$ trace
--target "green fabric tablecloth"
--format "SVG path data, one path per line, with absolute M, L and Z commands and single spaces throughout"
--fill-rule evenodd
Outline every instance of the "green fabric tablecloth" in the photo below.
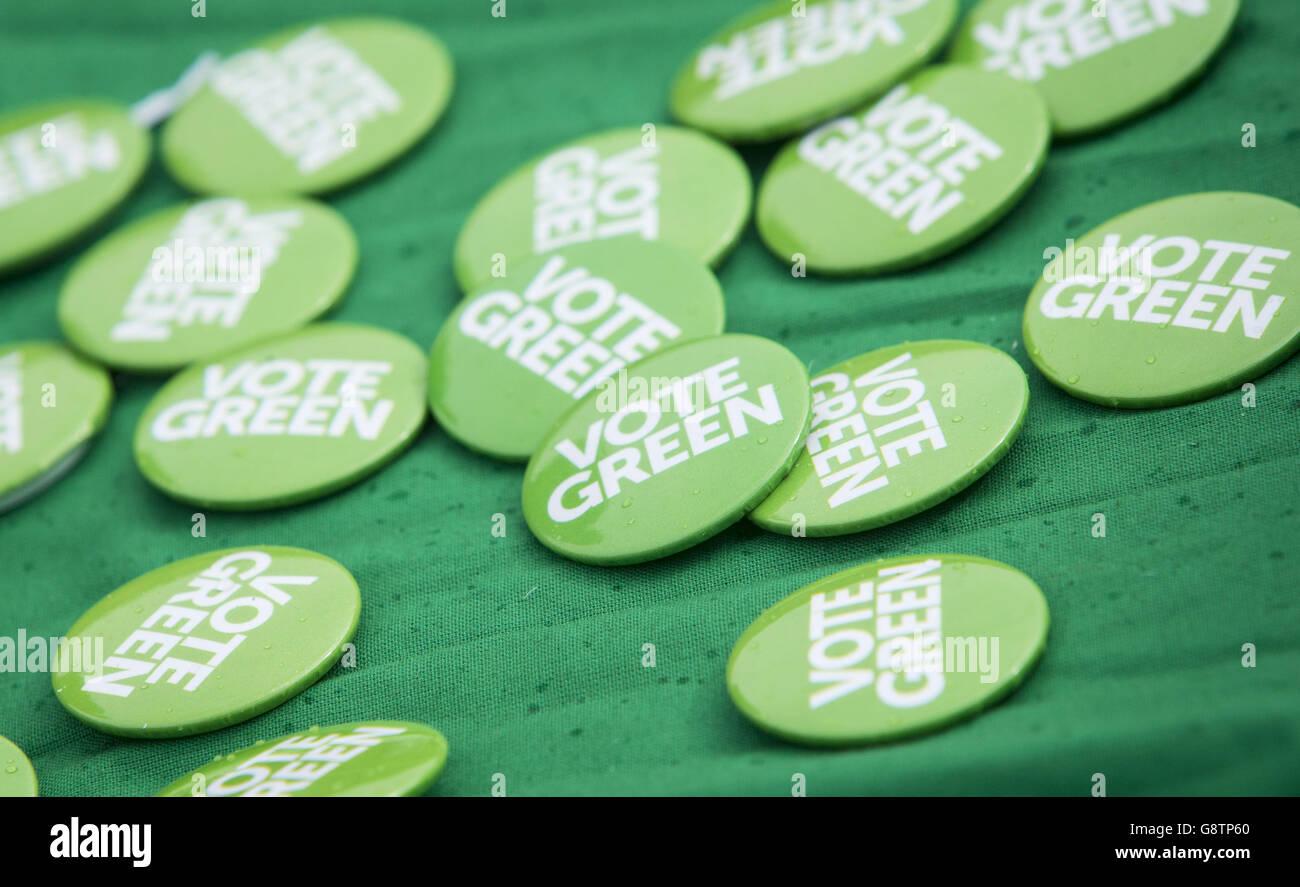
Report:
M 1032 403 L 1021 440 L 984 480 L 946 504 L 889 528 L 837 539 L 782 539 L 744 522 L 694 550 L 639 568 L 599 569 L 563 560 L 536 543 L 521 520 L 520 469 L 475 456 L 430 424 L 410 451 L 377 476 L 315 504 L 257 514 L 208 513 L 206 539 L 191 536 L 192 508 L 169 500 L 144 482 L 131 460 L 132 429 L 160 382 L 124 375 L 108 426 L 79 468 L 39 498 L 0 518 L 0 636 L 63 634 L 90 605 L 127 580 L 170 561 L 237 544 L 299 545 L 333 556 L 355 573 L 364 597 L 355 668 L 338 667 L 299 697 L 242 725 L 185 740 L 130 741 L 99 734 L 62 710 L 45 674 L 0 673 L 0 731 L 31 754 L 45 794 L 147 795 L 219 754 L 307 726 L 383 717 L 429 722 L 448 736 L 452 755 L 435 795 L 488 794 L 500 773 L 510 795 L 557 793 L 789 794 L 795 774 L 805 774 L 808 794 L 1087 794 L 1101 772 L 1110 794 L 1300 793 L 1300 545 L 1300 358 L 1259 379 L 1253 409 L 1231 392 L 1191 406 L 1148 412 L 1113 411 L 1069 398 L 1043 380 L 1019 342 L 1023 306 L 1048 248 L 1151 200 L 1202 190 L 1253 190 L 1300 203 L 1300 86 L 1296 7 L 1290 0 L 1246 0 L 1232 38 L 1209 72 L 1173 103 L 1107 135 L 1054 147 L 1044 174 L 1017 209 L 969 247 L 917 271 L 871 280 L 794 279 L 749 230 L 719 273 L 727 298 L 728 330 L 772 337 L 816 369 L 904 339 L 967 338 L 1007 350 L 1029 373 Z M 507 18 L 493 18 L 489 0 L 344 2 L 215 0 L 195 19 L 188 2 L 7 3 L 0 17 L 0 109 L 66 96 L 95 95 L 130 103 L 171 80 L 204 49 L 229 52 L 261 34 L 317 15 L 388 11 L 433 29 L 454 53 L 458 80 L 451 107 L 432 135 L 393 168 L 330 199 L 358 231 L 359 274 L 335 318 L 387 326 L 427 348 L 459 296 L 450 268 L 453 238 L 478 198 L 518 164 L 565 140 L 607 128 L 665 120 L 668 83 L 687 54 L 747 2 L 507 0 Z M 829 752 L 786 745 L 755 730 L 729 703 L 723 674 L 730 646 L 760 611 L 809 581 L 872 558 L 934 551 L 979 554 L 1014 565 L 1040 583 L 1052 611 L 1052 633 L 1039 668 L 1016 694 L 984 715 L 928 737 L 881 747 Z M 0 339 L 57 338 L 56 295 L 81 244 L 50 263 L 0 283 Z M 132 220 L 186 197 L 155 161 L 142 186 L 109 226 Z M 770 146 L 744 152 L 757 178 L 773 156 Z M 1259 147 L 1241 146 L 1242 124 L 1256 125 Z M 1091 535 L 1093 513 L 1107 515 L 1106 538 Z M 1242 667 L 1243 644 L 1256 645 L 1257 667 Z M 642 667 L 643 644 L 655 644 L 656 667 Z M 506 537 L 492 535 L 494 513 L 506 514 Z

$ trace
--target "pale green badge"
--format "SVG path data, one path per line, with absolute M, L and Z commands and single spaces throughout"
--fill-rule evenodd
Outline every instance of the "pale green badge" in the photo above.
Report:
M 1056 250 L 1026 303 L 1023 338 L 1033 361 L 1050 381 L 1074 396 L 1111 406 L 1141 408 L 1190 403 L 1255 380 L 1300 349 L 1300 208 L 1272 197 L 1249 193 L 1215 192 L 1175 197 L 1132 210 Z
M 429 32 L 406 22 L 382 18 L 338 18 L 294 27 L 274 35 L 224 60 L 208 84 L 171 118 L 162 132 L 161 153 L 170 173 L 184 186 L 201 193 L 271 194 L 318 193 L 340 188 L 385 166 L 412 147 L 433 126 L 450 99 L 453 77 L 452 61 L 443 45 Z
M 724 313 L 722 292 L 712 273 L 697 258 L 664 242 L 621 238 L 583 243 L 515 263 L 508 274 L 465 299 L 444 324 L 430 356 L 429 399 L 439 426 L 471 448 L 495 457 L 515 461 L 527 461 L 555 422 L 581 399 L 622 368 L 670 345 L 722 332 Z
M 950 498 L 984 475 L 1010 449 L 1025 419 L 1028 401 L 1027 378 L 1017 363 L 1003 352 L 975 342 L 938 340 L 898 345 L 874 351 L 832 367 L 812 379 L 813 404 L 810 430 L 801 456 L 788 477 L 749 515 L 754 522 L 773 532 L 798 536 L 833 536 L 870 529 L 906 518 Z
M 267 508 L 307 501 L 347 486 L 383 467 L 413 441 L 428 414 L 425 391 L 426 359 L 414 343 L 388 330 L 353 324 L 323 323 L 187 368 L 164 385 L 147 407 L 135 431 L 134 448 L 137 464 L 146 478 L 166 494 L 188 503 L 235 510 Z
M 673 114 L 682 121 L 731 141 L 755 141 L 788 136 L 877 96 L 938 51 L 957 17 L 956 0 L 809 0 L 805 3 L 776 0 L 748 13 L 719 32 L 686 63 L 674 82 L 670 101 Z
M 30 761 L 20 748 L 7 738 L 0 736 L 0 797 L 6 798 L 19 797 L 34 797 L 38 795 L 38 783 L 35 771 Z
M 39 494 L 70 471 L 87 451 L 90 440 L 105 424 L 114 394 L 109 376 L 102 368 L 80 357 L 63 346 L 52 342 L 0 343 L 0 514 Z
M 878 561 L 845 570 L 808 585 L 763 612 L 738 640 L 728 659 L 726 685 L 739 711 L 761 728 L 791 742 L 813 745 L 846 746 L 893 740 L 941 728 L 993 705 L 1021 685 L 1043 652 L 1049 627 L 1048 605 L 1036 584 L 1021 572 L 995 561 L 961 554 L 919 554 Z
M 357 629 L 361 600 L 356 582 L 343 566 L 323 555 L 297 548 L 258 546 L 223 550 L 184 559 L 152 571 L 120 587 L 91 608 L 66 634 L 52 682 L 60 703 L 76 718 L 103 732 L 140 738 L 166 738 L 207 732 L 247 720 L 286 701 L 319 679 L 333 666 Z
M 960 65 L 925 68 L 867 109 L 831 121 L 792 142 L 777 155 L 762 182 L 757 205 L 757 228 L 768 247 L 783 261 L 824 274 L 875 274 L 921 264 L 951 251 L 983 232 L 1014 206 L 1042 170 L 1050 135 L 1046 109 L 1033 88 L 1003 76 Z
M 609 131 L 570 142 L 514 171 L 481 200 L 463 226 L 455 246 L 454 270 L 463 290 L 468 293 L 492 284 L 493 278 L 510 272 L 510 263 L 588 241 L 627 237 L 665 241 L 684 249 L 706 264 L 717 265 L 734 246 L 748 217 L 751 199 L 750 176 L 742 160 L 732 149 L 701 133 L 678 127 L 647 124 L 642 127 Z
M 1202 72 L 1229 35 L 1239 7 L 1238 0 L 985 0 L 966 17 L 952 46 L 951 61 L 978 65 L 1033 85 L 1045 97 L 1055 134 L 1066 137 L 1084 136 L 1126 120 L 1170 99 L 1188 82 Z
M 524 478 L 523 509 L 528 526 L 542 543 L 564 556 L 594 564 L 631 564 L 663 557 L 702 542 L 734 523 L 760 502 L 791 469 L 807 428 L 810 398 L 806 368 L 790 351 L 766 338 L 734 334 L 701 339 L 669 348 L 616 373 L 560 420 L 530 461 Z
M 150 155 L 149 135 L 132 121 L 126 108 L 110 102 L 79 100 L 44 104 L 0 113 L 0 274 L 42 258 L 92 228 L 127 197 L 144 172 Z
M 349 224 L 337 213 L 322 203 L 302 199 L 221 197 L 166 209 L 126 226 L 99 243 L 76 263 L 64 284 L 59 301 L 59 322 L 72 345 L 106 365 L 141 372 L 166 372 L 302 326 L 333 307 L 343 295 L 355 269 L 358 248 Z
M 256 743 L 251 747 L 225 755 L 170 784 L 156 795 L 160 797 L 342 797 L 417 796 L 426 794 L 446 764 L 448 745 L 441 733 L 422 724 L 383 720 L 358 722 L 326 727 L 315 726 L 294 734 Z

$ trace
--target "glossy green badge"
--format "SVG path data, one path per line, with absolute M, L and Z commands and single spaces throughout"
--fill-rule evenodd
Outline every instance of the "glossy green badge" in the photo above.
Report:
M 0 797 L 34 797 L 38 795 L 38 783 L 34 769 L 30 761 L 19 747 L 5 737 L 0 736 Z
M 90 440 L 105 424 L 114 393 L 107 372 L 54 342 L 31 342 L 0 344 L 0 514 L 37 495 L 72 469 L 86 452 Z
M 788 741 L 811 745 L 846 746 L 893 740 L 941 728 L 993 705 L 1020 685 L 1043 652 L 1049 625 L 1048 607 L 1040 590 L 1028 576 L 1004 564 L 979 557 L 955 554 L 922 554 L 883 560 L 845 570 L 808 585 L 763 612 L 734 645 L 727 664 L 727 688 L 736 707 L 757 726 Z
M 951 49 L 951 60 L 1002 73 L 1037 87 L 1047 102 L 1054 132 L 1065 137 L 1082 136 L 1124 121 L 1168 100 L 1203 70 L 1227 38 L 1238 10 L 1238 0 L 1115 0 L 1101 5 L 1095 0 L 985 0 L 966 17 Z
M 434 416 L 445 431 L 475 450 L 506 460 L 527 461 L 562 414 L 620 369 L 670 345 L 722 332 L 724 311 L 721 289 L 711 272 L 690 254 L 661 242 L 620 238 L 579 244 L 517 262 L 503 278 L 465 299 L 443 326 L 430 355 L 429 396 Z
M 957 248 L 991 226 L 1013 206 L 1027 190 L 1043 167 L 1050 135 L 1046 110 L 1033 88 L 1003 76 L 960 66 L 928 67 L 895 88 L 873 106 L 822 125 L 783 148 L 769 168 L 758 194 L 757 225 L 764 242 L 785 263 L 804 259 L 807 268 L 825 274 L 875 274 L 921 264 Z
M 1028 403 L 1027 378 L 1017 363 L 1003 352 L 973 341 L 934 340 L 899 345 L 867 353 L 828 369 L 812 380 L 812 418 L 802 455 L 786 479 L 749 516 L 764 529 L 788 535 L 797 530 L 808 536 L 834 536 L 875 528 L 916 514 L 953 496 L 985 474 L 1010 449 L 1024 421 Z
M 323 21 L 282 31 L 223 61 L 209 83 L 171 118 L 162 132 L 161 153 L 170 172 L 180 183 L 197 192 L 253 194 L 318 193 L 342 187 L 385 166 L 412 147 L 434 124 L 449 101 L 453 77 L 452 62 L 444 46 L 427 31 L 402 21 L 380 18 L 343 18 Z
M 361 602 L 356 581 L 342 565 L 323 555 L 297 548 L 263 546 L 222 550 L 181 560 L 152 571 L 115 590 L 85 613 L 66 634 L 69 652 L 80 652 L 79 663 L 70 656 L 53 675 L 53 686 L 61 704 L 76 718 L 103 732 L 140 738 L 165 738 L 202 733 L 245 721 L 286 701 L 318 680 L 331 668 L 356 631 Z
M 217 757 L 213 762 L 173 782 L 157 794 L 161 797 L 361 797 L 422 795 L 433 785 L 446 763 L 448 745 L 441 733 L 421 724 L 397 721 L 365 721 L 326 727 L 315 726 L 298 733 L 263 742 L 235 753 Z
M 151 150 L 148 135 L 131 120 L 125 107 L 108 102 L 80 100 L 45 104 L 0 114 L 0 273 L 41 258 L 94 226 L 126 198 L 145 170 Z
M 347 486 L 383 467 L 413 441 L 428 414 L 425 391 L 426 358 L 412 342 L 387 330 L 354 324 L 319 323 L 211 361 L 194 364 L 167 382 L 147 407 L 135 431 L 134 448 L 137 464 L 146 478 L 163 492 L 186 503 L 236 510 L 268 508 L 311 500 Z
M 1032 360 L 1051 382 L 1074 396 L 1110 406 L 1138 408 L 1175 405 L 1200 400 L 1257 378 L 1300 349 L 1300 208 L 1278 199 L 1250 193 L 1217 192 L 1180 196 L 1144 206 L 1111 220 L 1056 253 L 1031 293 L 1024 314 L 1024 338 Z
M 529 462 L 524 478 L 523 509 L 528 526 L 544 545 L 569 558 L 595 564 L 631 564 L 663 557 L 704 541 L 737 521 L 766 496 L 793 466 L 808 425 L 810 398 L 806 369 L 794 355 L 774 341 L 749 335 L 723 335 L 678 345 L 655 354 L 619 372 L 562 418 Z
M 454 251 L 454 273 L 466 293 L 492 285 L 494 276 L 510 271 L 510 263 L 588 241 L 627 237 L 665 241 L 684 249 L 706 264 L 717 265 L 736 243 L 750 210 L 751 186 L 747 168 L 734 150 L 698 132 L 678 127 L 647 124 L 643 127 L 609 131 L 571 142 L 514 171 L 481 200 L 461 229 Z
M 811 0 L 795 9 L 788 0 L 776 0 L 744 16 L 714 36 L 681 70 L 673 85 L 670 103 L 673 114 L 684 122 L 732 141 L 752 141 L 788 136 L 879 95 L 938 51 L 957 17 L 956 0 Z
M 344 218 L 322 203 L 292 198 L 253 198 L 221 197 L 166 209 L 116 231 L 79 259 L 62 288 L 58 321 L 72 345 L 108 366 L 143 372 L 169 371 L 302 326 L 333 307 L 341 299 L 356 266 L 356 239 Z

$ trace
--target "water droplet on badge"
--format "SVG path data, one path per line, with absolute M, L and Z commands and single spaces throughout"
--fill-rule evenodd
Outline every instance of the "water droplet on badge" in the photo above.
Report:
M 963 421 L 963 416 L 957 415 L 950 418 L 953 423 L 959 423 Z
M 1079 380 L 1079 376 L 1076 374 L 1071 374 L 1067 379 L 1068 384 L 1077 384 Z
M 9 774 L 17 773 L 17 767 L 11 764 L 5 767 L 5 772 Z
M 621 507 L 626 509 L 632 506 L 633 502 L 630 498 L 625 498 L 621 503 Z
M 913 496 L 913 494 L 914 494 L 912 489 L 906 489 L 904 493 L 904 496 L 909 498 Z
M 1149 365 L 1156 364 L 1157 358 L 1153 355 L 1149 355 L 1145 358 L 1145 362 Z
M 759 436 L 757 439 L 757 444 L 762 445 L 767 443 L 768 438 L 764 436 Z

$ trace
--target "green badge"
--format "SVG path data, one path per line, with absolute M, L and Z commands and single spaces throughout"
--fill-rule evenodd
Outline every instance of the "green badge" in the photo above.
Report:
M 810 398 L 806 368 L 793 354 L 773 341 L 749 335 L 723 335 L 674 346 L 618 372 L 574 408 L 552 430 L 529 463 L 524 479 L 523 506 L 527 525 L 544 545 L 569 558 L 595 564 L 632 564 L 663 557 L 702 542 L 734 523 L 768 495 L 795 463 L 808 422 Z
M 226 755 L 166 786 L 157 797 L 359 797 L 423 795 L 438 778 L 446 762 L 448 747 L 445 738 L 438 731 L 420 724 L 397 721 L 366 721 L 327 727 L 314 727 Z
M 342 187 L 383 167 L 411 148 L 434 124 L 450 98 L 453 76 L 451 59 L 442 44 L 428 32 L 404 22 L 379 18 L 347 18 L 324 21 L 283 31 L 223 61 L 208 84 L 168 122 L 162 133 L 161 151 L 169 171 L 181 183 L 196 192 L 254 194 L 318 193 Z
M 81 100 L 45 104 L 0 114 L 0 274 L 39 259 L 92 228 L 125 199 L 143 174 L 151 151 L 148 135 L 131 120 L 125 108 L 108 102 Z
M 1139 408 L 1174 405 L 1203 399 L 1259 377 L 1300 347 L 1300 208 L 1275 198 L 1246 193 L 1217 192 L 1181 196 L 1151 204 L 1117 217 L 1056 252 L 1030 295 L 1024 315 L 1024 338 L 1032 360 L 1050 381 L 1072 395 L 1109 406 Z
M 110 366 L 142 372 L 169 371 L 297 328 L 332 308 L 342 297 L 357 263 L 356 239 L 344 218 L 320 202 L 290 198 L 250 199 L 223 197 L 166 209 L 123 228 L 98 244 L 77 262 L 64 285 L 59 302 L 59 321 L 65 335 L 79 350 Z
M 1201 73 L 1228 36 L 1238 9 L 1238 0 L 1112 0 L 1107 4 L 1091 0 L 985 0 L 967 16 L 952 46 L 951 60 L 1006 74 L 1036 87 L 1047 101 L 1054 132 L 1065 137 L 1086 135 L 1128 119 L 1173 97 L 1183 85 Z
M 34 769 L 30 761 L 19 747 L 5 737 L 0 736 L 0 797 L 36 797 L 38 793 L 38 783 Z
M 752 141 L 788 136 L 856 106 L 881 93 L 938 51 L 957 17 L 956 0 L 815 0 L 793 7 L 788 0 L 776 0 L 740 18 L 712 38 L 679 72 L 670 99 L 672 112 L 681 121 L 733 141 Z
M 63 648 L 80 654 L 78 665 L 70 654 L 54 673 L 53 686 L 61 704 L 78 719 L 103 732 L 139 738 L 165 738 L 202 733 L 245 721 L 286 701 L 318 680 L 331 668 L 356 631 L 361 602 L 356 581 L 344 567 L 323 555 L 297 548 L 268 546 L 212 552 L 171 563 L 129 582 L 98 602 L 67 632 Z
M 526 461 L 563 414 L 618 370 L 672 344 L 722 332 L 724 311 L 721 289 L 708 269 L 691 255 L 664 243 L 621 238 L 579 244 L 516 263 L 505 277 L 465 299 L 445 323 L 430 356 L 429 395 L 434 416 L 447 432 L 475 450 L 506 460 Z
M 866 110 L 829 122 L 792 142 L 777 155 L 762 183 L 758 197 L 757 224 L 762 239 L 779 258 L 825 274 L 875 274 L 921 264 L 959 247 L 992 225 L 1021 198 L 1043 167 L 1050 135 L 1047 114 L 1033 88 L 1000 75 L 960 66 L 942 66 L 923 69 Z
M 813 403 L 810 429 L 802 454 L 790 474 L 749 516 L 760 527 L 787 535 L 832 536 L 872 529 L 916 514 L 953 496 L 985 474 L 1010 449 L 1024 421 L 1028 402 L 1027 378 L 1017 363 L 1000 350 L 973 342 L 938 340 L 898 345 L 865 354 L 830 368 L 811 381 Z
M 389 331 L 361 325 L 328 323 L 316 324 L 211 362 L 194 364 L 171 379 L 153 398 L 136 427 L 134 447 L 137 464 L 150 482 L 175 499 L 199 505 L 236 510 L 267 508 L 307 501 L 348 486 L 384 466 L 413 441 L 428 414 L 425 397 L 426 359 L 411 341 Z
M 610 131 L 571 142 L 516 170 L 481 200 L 461 230 L 454 252 L 454 273 L 467 294 L 493 284 L 493 279 L 511 271 L 509 263 L 588 241 L 625 237 L 665 241 L 684 249 L 706 264 L 717 265 L 737 241 L 750 210 L 751 186 L 747 168 L 734 150 L 698 132 L 677 127 L 647 124 L 643 127 Z
M 806 586 L 763 612 L 734 645 L 727 664 L 728 691 L 742 714 L 764 730 L 800 744 L 843 746 L 893 740 L 941 728 L 993 705 L 1020 685 L 1043 652 L 1050 620 L 1045 599 L 1033 580 L 1007 565 L 978 557 L 954 554 L 922 554 L 883 560 L 842 571 Z
M 0 343 L 0 514 L 42 492 L 74 467 L 88 448 L 90 439 L 104 426 L 113 397 L 112 383 L 104 370 L 53 342 Z

